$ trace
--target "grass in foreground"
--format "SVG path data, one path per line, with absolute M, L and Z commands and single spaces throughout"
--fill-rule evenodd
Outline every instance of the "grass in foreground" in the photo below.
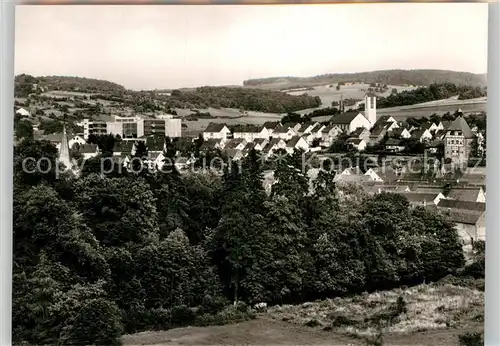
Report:
M 475 323 L 483 321 L 484 309 L 484 293 L 478 289 L 447 284 L 432 284 L 362 295 L 354 297 L 329 299 L 295 306 L 287 305 L 271 307 L 267 313 L 273 318 L 295 324 L 333 331 L 347 335 L 364 338 L 368 337 L 373 338 L 380 333 L 387 334 L 404 334 L 450 328 L 460 328 Z

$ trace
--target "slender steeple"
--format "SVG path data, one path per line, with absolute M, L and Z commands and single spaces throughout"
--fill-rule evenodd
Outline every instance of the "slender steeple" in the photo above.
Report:
M 340 113 L 344 113 L 344 108 L 343 99 L 343 95 L 341 92 L 340 105 L 339 109 Z
M 59 152 L 59 162 L 63 163 L 67 169 L 71 168 L 71 164 L 69 152 L 69 147 L 67 135 L 66 130 L 66 116 L 64 116 L 63 129 L 62 139 Z

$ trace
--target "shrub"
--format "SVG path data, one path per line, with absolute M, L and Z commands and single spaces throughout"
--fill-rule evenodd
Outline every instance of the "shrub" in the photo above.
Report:
M 122 326 L 120 321 L 121 317 L 120 312 L 115 303 L 100 298 L 91 301 L 86 304 L 77 315 L 73 324 L 69 331 L 68 340 L 68 344 L 73 345 L 121 345 L 120 337 L 122 332 Z
M 460 346 L 480 346 L 484 345 L 483 338 L 481 333 L 465 333 L 458 336 Z
M 189 325 L 194 323 L 196 318 L 196 315 L 194 311 L 188 307 L 184 305 L 179 305 L 181 306 L 176 306 L 171 309 L 171 321 L 172 325 L 176 325 L 180 326 L 185 325 Z
M 321 325 L 321 324 L 318 320 L 314 319 L 312 319 L 308 321 L 303 325 L 310 327 L 316 327 Z

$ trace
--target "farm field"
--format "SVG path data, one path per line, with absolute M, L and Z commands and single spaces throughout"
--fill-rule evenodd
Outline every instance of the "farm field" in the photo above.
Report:
M 322 101 L 322 107 L 327 107 L 331 106 L 332 101 L 339 101 L 341 97 L 341 94 L 344 99 L 350 98 L 357 99 L 363 99 L 365 94 L 370 86 L 369 84 L 352 84 L 354 85 L 341 86 L 340 90 L 336 90 L 336 84 L 331 88 L 327 85 L 316 87 L 312 90 L 292 92 L 289 92 L 290 95 L 299 95 L 306 93 L 311 96 L 319 96 Z M 390 95 L 393 88 L 397 89 L 399 92 L 405 90 L 411 90 L 416 88 L 397 86 L 388 86 L 388 90 L 383 93 L 377 93 L 378 96 L 382 97 L 386 97 Z M 305 112 L 302 111 L 298 113 Z M 311 111 L 315 109 L 311 109 Z
M 458 335 L 468 332 L 483 332 L 484 293 L 473 287 L 465 287 L 446 284 L 433 284 L 362 295 L 349 298 L 338 298 L 292 306 L 288 305 L 271 307 L 267 313 L 258 315 L 257 319 L 235 324 L 221 326 L 181 328 L 157 332 L 144 332 L 123 337 L 124 345 L 214 345 L 218 344 L 289 345 L 365 345 L 366 338 L 373 340 L 378 331 L 374 326 L 374 322 L 396 305 L 399 297 L 404 298 L 406 311 L 402 313 L 394 320 L 385 324 L 382 336 L 385 345 L 440 345 L 447 346 L 457 345 Z
M 430 103 L 413 105 L 412 106 L 396 107 L 381 109 L 377 109 L 377 116 L 389 115 L 399 120 L 403 120 L 409 117 L 419 118 L 424 116 L 428 117 L 434 113 L 441 115 L 447 112 L 453 113 L 459 108 L 465 113 L 473 113 L 486 111 L 487 104 L 485 99 L 469 100 L 464 100 L 462 101 L 458 100 L 452 103 L 448 102 L 449 103 L 439 101 Z

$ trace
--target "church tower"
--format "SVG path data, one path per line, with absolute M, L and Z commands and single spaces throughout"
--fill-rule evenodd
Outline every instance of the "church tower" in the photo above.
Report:
M 339 106 L 339 111 L 340 113 L 344 113 L 344 107 L 343 98 L 343 94 L 341 93 L 340 101 Z
M 62 139 L 59 152 L 59 162 L 63 163 L 66 168 L 69 169 L 71 168 L 71 164 L 69 152 L 69 147 L 66 129 L 66 123 L 64 119 L 63 128 L 63 132 Z
M 365 96 L 365 116 L 369 121 L 372 127 L 374 125 L 377 119 L 376 114 L 376 98 L 375 94 L 371 93 L 367 93 Z

